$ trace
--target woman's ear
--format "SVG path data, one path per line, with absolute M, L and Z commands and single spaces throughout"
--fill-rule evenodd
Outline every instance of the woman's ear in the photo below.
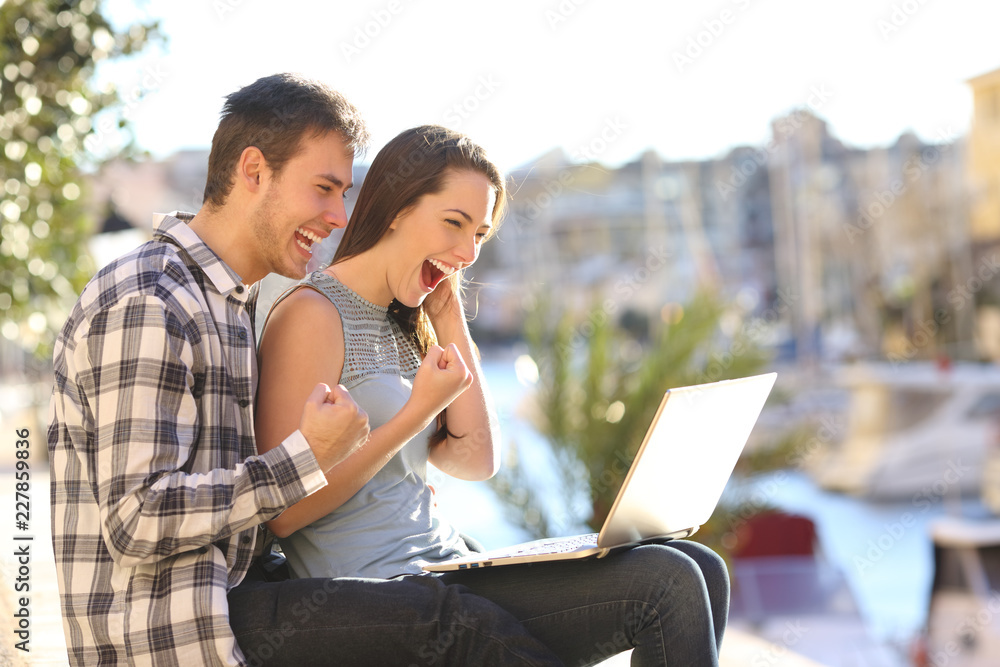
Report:
M 397 213 L 393 220 L 389 225 L 387 231 L 396 231 L 398 223 L 405 219 L 413 210 L 413 205 L 408 206 Z

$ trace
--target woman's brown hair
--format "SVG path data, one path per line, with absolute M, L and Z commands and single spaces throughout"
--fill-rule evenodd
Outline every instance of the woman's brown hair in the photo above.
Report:
M 365 177 L 348 224 L 332 261 L 332 265 L 369 250 L 385 235 L 396 218 L 418 203 L 422 196 L 441 192 L 448 172 L 474 171 L 486 175 L 496 194 L 492 217 L 494 231 L 500 224 L 506 206 L 506 187 L 502 173 L 487 157 L 485 151 L 465 135 L 441 126 L 426 125 L 407 130 L 399 134 L 377 153 Z M 394 300 L 390 306 L 389 313 L 413 341 L 422 355 L 438 341 L 422 305 L 410 308 Z M 450 436 L 442 413 L 438 418 L 439 429 L 431 439 L 431 447 Z M 447 278 L 457 298 L 461 297 L 461 271 Z

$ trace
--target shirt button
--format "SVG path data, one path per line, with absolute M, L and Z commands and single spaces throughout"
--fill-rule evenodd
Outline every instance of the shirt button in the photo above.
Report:
M 247 332 L 245 330 L 241 329 L 238 333 L 238 337 L 242 340 L 246 340 L 247 336 Z
M 240 407 L 245 408 L 249 406 L 250 402 L 248 399 L 240 399 L 239 403 Z
M 235 291 L 237 294 L 241 294 L 244 292 L 244 288 L 242 285 L 238 285 L 235 289 Z
M 246 545 L 246 544 L 250 544 L 252 541 L 252 537 L 246 535 L 241 538 L 242 543 Z

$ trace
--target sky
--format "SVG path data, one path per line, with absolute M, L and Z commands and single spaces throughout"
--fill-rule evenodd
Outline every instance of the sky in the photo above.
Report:
M 168 41 L 136 58 L 102 67 L 100 76 L 117 84 L 140 146 L 160 158 L 181 149 L 209 148 L 224 96 L 261 76 L 288 70 L 321 80 L 344 93 L 369 121 L 375 151 L 404 128 L 435 122 L 466 132 L 504 169 L 513 169 L 559 146 L 574 160 L 596 159 L 610 165 L 621 164 L 652 148 L 667 160 L 717 158 L 736 145 L 765 145 L 773 118 L 807 106 L 829 123 L 834 136 L 857 148 L 889 145 L 905 130 L 933 142 L 966 134 L 973 106 L 967 79 L 1000 67 L 1000 3 L 977 0 L 838 0 L 717 0 L 697 3 L 674 0 L 516 0 L 489 3 L 455 0 L 360 0 L 338 3 L 316 0 L 204 0 L 196 3 L 171 0 L 108 0 L 105 10 L 115 25 L 158 18 Z

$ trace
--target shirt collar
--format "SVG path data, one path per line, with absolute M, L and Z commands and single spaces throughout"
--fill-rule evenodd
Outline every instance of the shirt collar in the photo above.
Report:
M 154 214 L 153 220 L 154 236 L 163 236 L 185 250 L 215 287 L 220 294 L 245 302 L 250 291 L 245 288 L 241 277 L 214 253 L 187 224 L 195 215 L 191 213 L 175 211 L 167 214 Z

